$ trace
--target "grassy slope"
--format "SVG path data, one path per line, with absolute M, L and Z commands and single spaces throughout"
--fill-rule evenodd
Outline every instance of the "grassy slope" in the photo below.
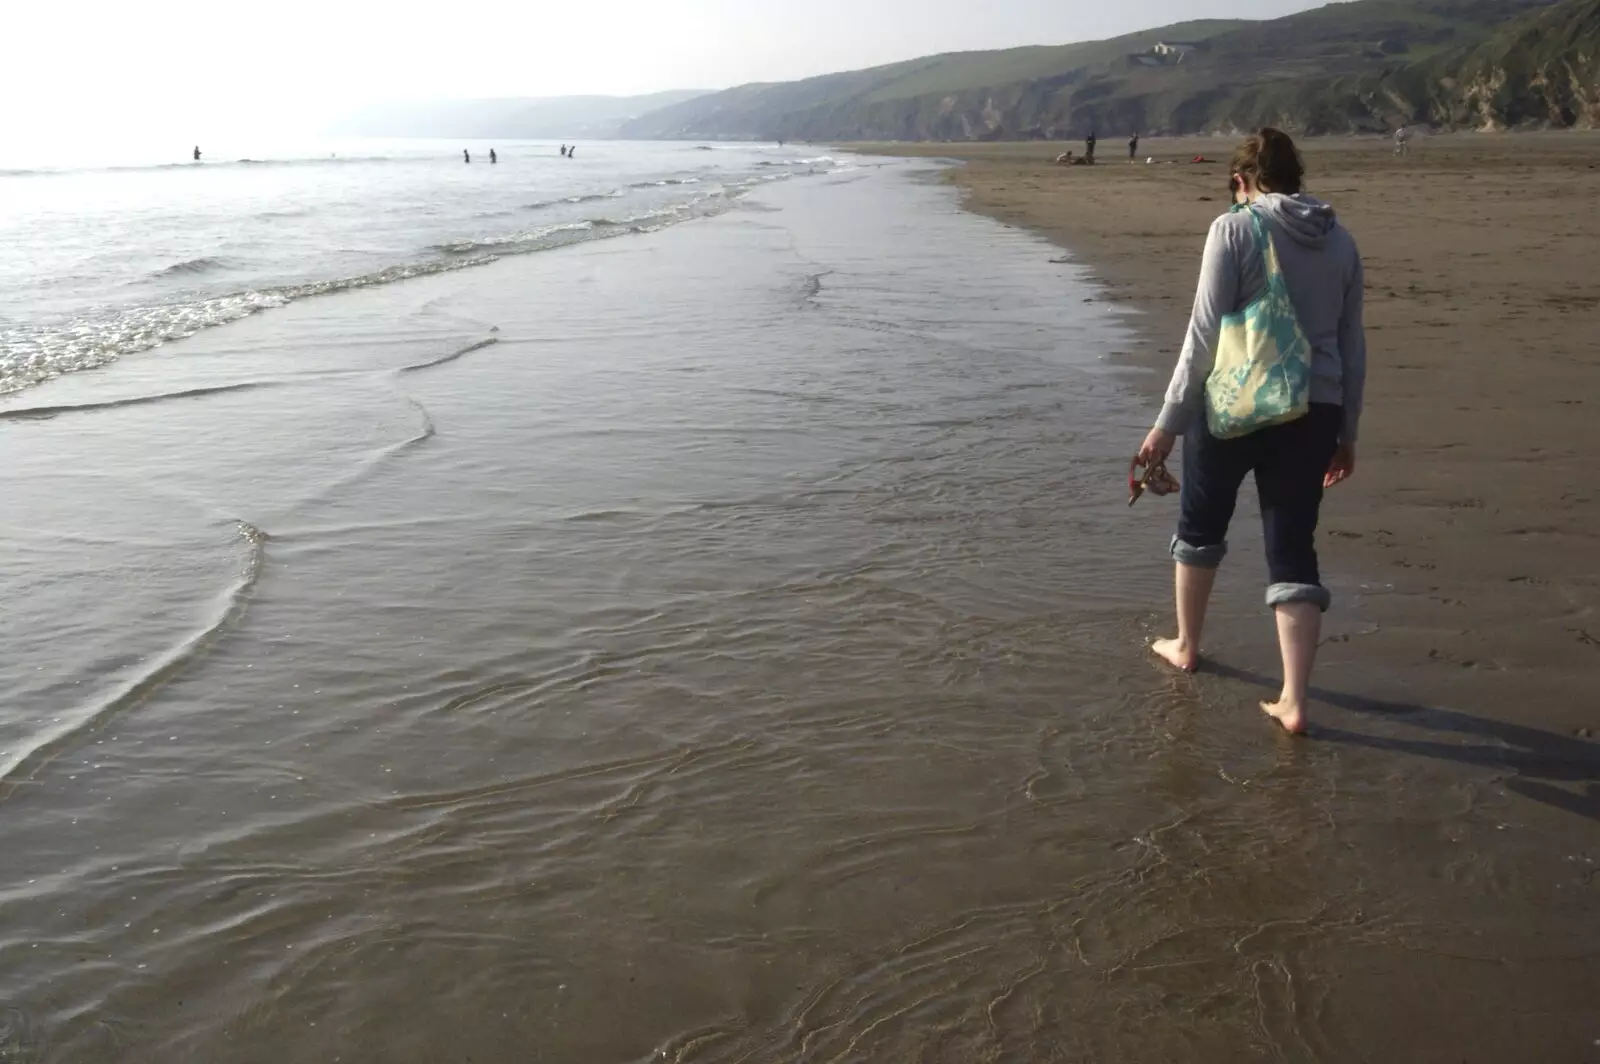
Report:
M 884 79 L 879 86 L 864 97 L 865 102 L 913 99 L 1061 77 L 1084 68 L 1113 63 L 1134 52 L 1145 51 L 1161 40 L 1201 41 L 1248 25 L 1240 20 L 1205 20 L 1183 23 L 1106 40 L 1054 46 L 1037 46 L 996 51 L 951 53 L 921 61 L 916 69 Z
M 1380 128 L 1393 121 L 1416 121 L 1444 105 L 1437 97 L 1438 62 L 1458 62 L 1510 20 L 1549 5 L 1553 0 L 1354 0 L 1271 21 L 1186 23 L 1100 42 L 988 52 L 955 53 L 792 83 L 745 86 L 654 113 L 626 128 L 629 135 L 811 139 L 975 139 L 1011 136 L 1077 137 L 1091 129 L 1108 131 L 1187 132 L 1273 123 L 1310 131 Z M 1156 68 L 1140 67 L 1129 58 L 1160 39 L 1201 40 L 1205 47 L 1181 64 Z M 1566 0 L 1565 9 L 1594 0 Z

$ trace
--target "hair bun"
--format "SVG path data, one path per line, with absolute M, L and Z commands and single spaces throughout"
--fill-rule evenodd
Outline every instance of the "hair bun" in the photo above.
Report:
M 1265 126 L 1255 135 L 1247 139 L 1235 155 L 1233 165 L 1235 172 L 1254 175 L 1258 186 L 1268 191 L 1292 194 L 1302 191 L 1304 169 L 1303 162 L 1291 137 L 1283 131 Z

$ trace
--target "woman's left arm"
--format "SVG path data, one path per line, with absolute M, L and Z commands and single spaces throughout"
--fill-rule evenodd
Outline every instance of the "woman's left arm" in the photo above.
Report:
M 1357 438 L 1364 399 L 1367 359 L 1364 325 L 1364 268 L 1358 250 L 1353 250 L 1354 264 L 1351 277 L 1347 285 L 1338 336 L 1342 375 L 1342 393 L 1344 420 L 1341 442 L 1353 446 Z
M 1363 317 L 1364 309 L 1364 269 L 1359 252 L 1352 242 L 1353 265 L 1346 289 L 1338 334 L 1338 340 L 1341 363 L 1343 424 L 1337 450 L 1324 479 L 1324 488 L 1330 488 L 1353 476 L 1356 461 L 1355 449 L 1364 398 L 1367 359 Z

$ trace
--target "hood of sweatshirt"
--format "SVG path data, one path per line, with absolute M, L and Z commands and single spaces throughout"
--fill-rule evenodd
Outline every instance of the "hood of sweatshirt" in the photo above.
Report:
M 1333 206 L 1304 194 L 1289 195 L 1270 193 L 1257 198 L 1255 205 L 1283 232 L 1300 244 L 1310 247 L 1321 247 L 1338 224 Z

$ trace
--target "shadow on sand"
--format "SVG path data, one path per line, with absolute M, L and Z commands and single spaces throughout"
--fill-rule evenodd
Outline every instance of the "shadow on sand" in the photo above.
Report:
M 1361 733 L 1313 722 L 1307 736 L 1313 739 L 1431 758 L 1511 772 L 1505 787 L 1524 797 L 1600 822 L 1600 744 L 1510 723 L 1439 708 L 1367 698 L 1313 687 L 1310 696 L 1317 702 L 1360 714 L 1399 722 L 1414 728 L 1463 737 L 1466 741 L 1417 740 Z M 1264 688 L 1269 698 L 1277 694 L 1278 681 L 1228 665 L 1208 663 L 1207 673 Z M 1577 792 L 1557 784 L 1577 785 Z

